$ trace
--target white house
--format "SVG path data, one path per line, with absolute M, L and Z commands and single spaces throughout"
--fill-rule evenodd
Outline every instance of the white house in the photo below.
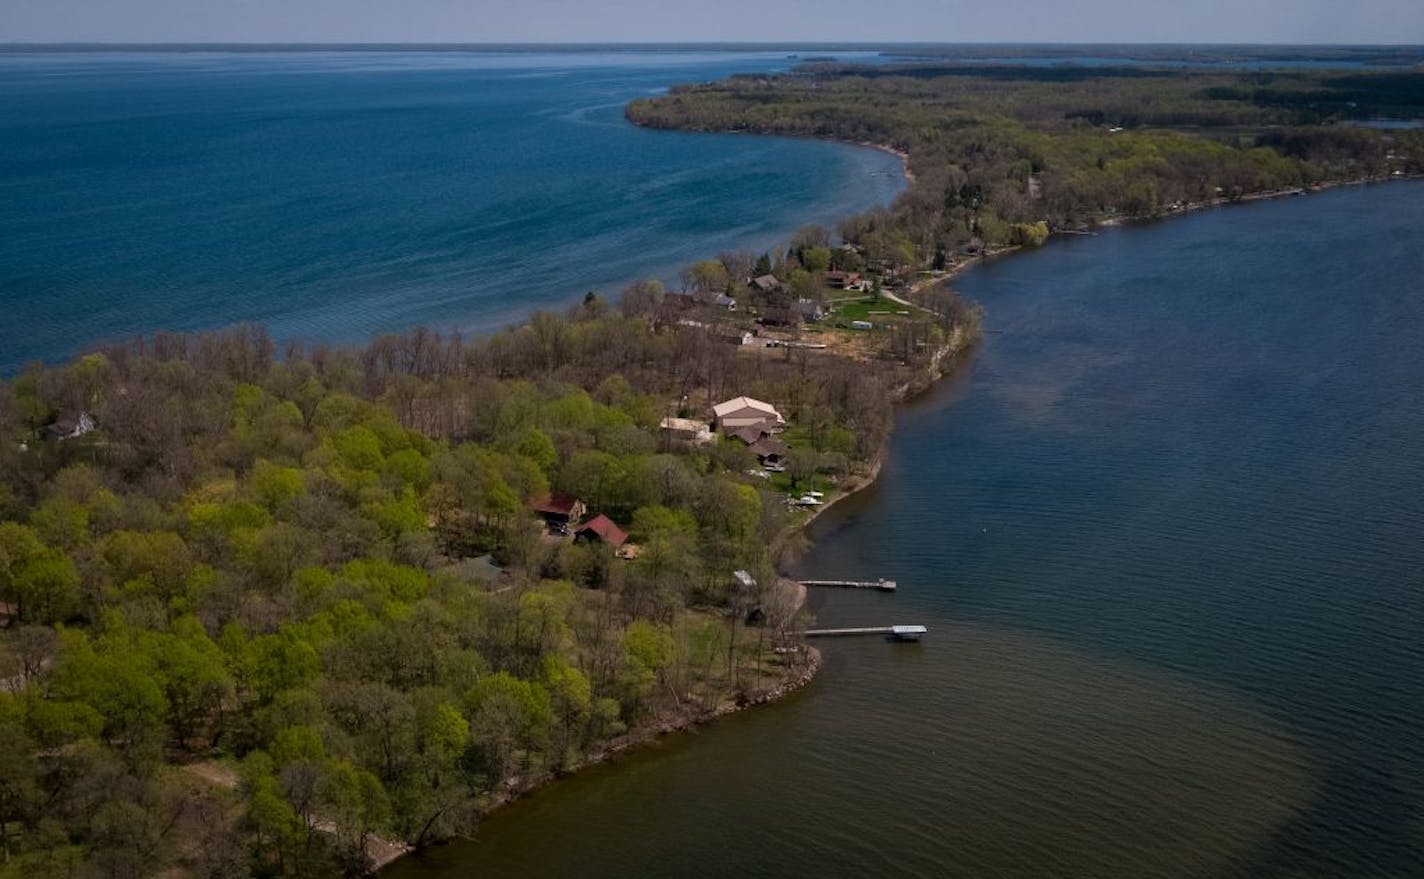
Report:
M 752 398 L 739 396 L 713 406 L 713 412 L 718 429 L 726 432 L 772 420 L 777 424 L 784 424 L 785 420 L 772 404 Z

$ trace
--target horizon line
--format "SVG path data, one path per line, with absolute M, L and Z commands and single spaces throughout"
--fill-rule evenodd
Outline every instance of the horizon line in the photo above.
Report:
M 1148 41 L 1068 42 L 983 40 L 965 41 L 886 40 L 882 41 L 828 40 L 723 40 L 701 41 L 670 39 L 664 40 L 592 41 L 538 40 L 501 41 L 423 41 L 273 40 L 155 40 L 151 41 L 23 40 L 0 40 L 0 48 L 95 47 L 387 47 L 472 48 L 557 47 L 584 48 L 617 47 L 761 47 L 874 48 L 897 47 L 1008 47 L 1175 48 L 1231 48 L 1310 49 L 1329 48 L 1352 49 L 1424 49 L 1424 42 L 1376 43 L 1299 42 Z

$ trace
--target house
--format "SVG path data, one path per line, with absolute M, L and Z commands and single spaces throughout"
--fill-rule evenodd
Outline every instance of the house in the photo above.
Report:
M 556 492 L 531 504 L 531 509 L 553 530 L 565 532 L 587 513 L 587 506 L 580 500 L 571 496 Z
M 716 296 L 713 301 L 713 305 L 718 308 L 728 311 L 736 311 L 738 306 L 737 300 L 731 296 L 724 293 Z
M 779 425 L 785 423 L 785 419 L 771 404 L 741 395 L 713 406 L 713 415 L 718 429 L 724 432 L 758 424 L 770 420 Z
M 729 438 L 739 439 L 750 447 L 762 439 L 771 435 L 777 427 L 777 423 L 769 419 L 760 422 L 726 431 L 725 435 Z
M 775 275 L 767 274 L 750 279 L 749 286 L 754 290 L 761 293 L 766 294 L 774 293 L 781 288 L 781 282 Z
M 575 530 L 575 540 L 601 543 L 617 549 L 623 546 L 627 541 L 628 535 L 604 514 L 598 514 Z
M 842 290 L 851 289 L 858 289 L 862 282 L 860 273 L 835 270 L 825 273 L 825 283 L 829 288 Z
M 41 429 L 41 433 L 44 438 L 59 441 L 81 437 L 97 429 L 97 423 L 90 413 L 83 411 L 66 410 L 61 412 L 53 422 Z
M 795 310 L 804 321 L 812 322 L 822 320 L 825 316 L 825 310 L 821 304 L 813 300 L 802 298 L 797 300 L 794 306 Z
M 773 437 L 765 437 L 750 446 L 750 450 L 757 455 L 759 461 L 764 465 L 780 465 L 789 453 L 789 448 L 784 442 Z
M 695 443 L 703 443 L 712 440 L 712 432 L 708 423 L 702 420 L 673 417 L 666 417 L 661 420 L 659 427 L 672 438 Z

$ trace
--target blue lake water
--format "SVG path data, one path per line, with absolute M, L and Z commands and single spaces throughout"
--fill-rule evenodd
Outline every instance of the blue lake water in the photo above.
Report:
M 881 482 L 819 520 L 803 575 L 898 579 L 896 595 L 828 592 L 814 596 L 821 623 L 837 626 L 925 623 L 931 632 L 918 646 L 852 639 L 822 642 L 828 665 L 807 691 L 578 776 L 494 815 L 471 841 L 392 868 L 389 877 L 792 877 L 1243 877 L 1418 877 L 1424 872 L 1424 344 L 1424 251 L 1408 231 L 1424 224 L 1424 183 L 1398 183 L 1239 206 L 1064 241 L 971 270 L 959 286 L 986 307 L 986 341 L 960 373 L 902 412 Z
M 795 63 L 783 52 L 630 52 L 626 53 L 312 52 L 0 53 L 0 371 L 2 375 L 33 359 L 59 359 L 100 341 L 163 329 L 190 330 L 258 320 L 280 339 L 362 340 L 369 334 L 422 324 L 480 330 L 514 321 L 534 308 L 562 306 L 591 288 L 610 294 L 638 276 L 673 276 L 682 265 L 728 249 L 765 249 L 807 223 L 833 224 L 841 216 L 887 202 L 903 187 L 897 159 L 874 151 L 812 141 L 648 132 L 624 123 L 623 104 L 678 82 L 714 79 L 738 71 L 780 71 Z

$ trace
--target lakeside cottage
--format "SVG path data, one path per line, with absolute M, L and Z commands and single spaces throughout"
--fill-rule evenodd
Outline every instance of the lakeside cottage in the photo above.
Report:
M 775 421 L 768 419 L 759 422 L 726 431 L 725 435 L 729 438 L 738 439 L 750 446 L 771 435 L 779 427 Z
M 774 274 L 767 274 L 750 279 L 749 285 L 750 287 L 758 292 L 765 294 L 773 293 L 781 289 L 781 282 Z
M 81 437 L 97 429 L 97 423 L 91 414 L 85 411 L 62 411 L 53 422 L 41 429 L 41 434 L 45 439 L 60 441 Z
M 789 453 L 789 447 L 782 440 L 772 437 L 765 437 L 750 445 L 750 449 L 757 457 L 760 463 L 765 466 L 774 466 L 781 465 Z
M 713 301 L 714 306 L 730 312 L 736 311 L 738 306 L 737 300 L 733 297 L 724 293 L 716 296 Z
M 739 396 L 715 405 L 713 409 L 714 420 L 718 429 L 725 433 L 746 427 L 754 426 L 769 421 L 779 426 L 785 424 L 785 419 L 770 403 L 744 396 Z
M 860 274 L 856 272 L 833 270 L 825 273 L 825 282 L 828 287 L 839 290 L 846 290 L 859 289 L 863 279 Z

